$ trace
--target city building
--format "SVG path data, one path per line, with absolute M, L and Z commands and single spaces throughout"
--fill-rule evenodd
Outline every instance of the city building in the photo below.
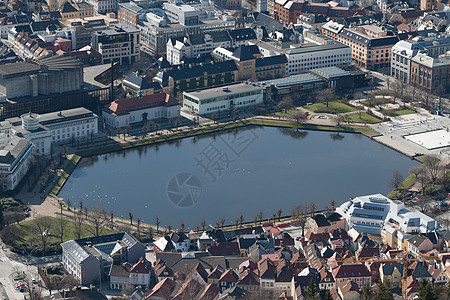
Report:
M 130 93 L 133 95 L 137 95 L 140 92 L 143 96 L 148 95 L 155 94 L 163 91 L 160 82 L 149 82 L 142 76 L 136 73 L 132 73 L 126 77 L 122 82 L 122 86 L 125 92 Z
M 134 264 L 128 262 L 118 265 L 112 265 L 109 272 L 110 284 L 110 289 L 114 289 L 121 290 L 128 288 L 132 288 L 134 289 L 138 287 L 145 289 L 149 288 L 150 284 L 150 280 L 152 268 L 151 263 L 147 260 L 142 257 Z
M 318 15 L 323 15 L 332 19 L 336 19 L 354 16 L 355 15 L 365 15 L 368 13 L 362 9 L 352 9 L 348 7 L 337 6 L 330 3 L 324 3 L 312 2 L 301 0 L 275 0 L 274 5 L 274 18 L 279 21 L 283 23 L 283 25 L 287 26 L 292 23 L 296 25 L 298 16 L 306 13 Z
M 427 56 L 434 58 L 437 58 L 441 55 L 445 55 L 450 49 L 450 37 L 444 37 L 438 36 L 436 37 L 416 37 L 412 39 L 399 41 L 391 48 L 391 76 L 406 83 L 410 83 L 411 73 L 411 63 L 413 57 L 420 53 L 426 52 Z
M 69 1 L 63 3 L 59 10 L 62 20 L 77 18 L 81 18 L 90 17 L 94 16 L 94 10 L 93 5 L 89 4 L 89 3 L 84 1 L 76 2 Z
M 392 46 L 396 44 L 400 39 L 397 35 L 393 35 L 378 26 L 372 25 L 363 25 L 355 28 L 349 29 L 343 25 L 333 21 L 330 21 L 322 26 L 322 33 L 326 36 L 352 48 L 352 62 L 359 66 L 369 69 L 377 69 L 390 67 L 390 54 Z
M 259 47 L 260 51 L 265 58 L 275 55 L 279 55 L 283 54 L 287 57 L 286 70 L 286 74 L 296 74 L 313 69 L 322 67 L 341 66 L 347 66 L 351 65 L 351 55 L 352 51 L 351 48 L 340 43 L 336 43 L 320 45 L 312 44 L 304 44 L 299 47 L 281 49 L 269 43 L 261 41 L 252 43 Z
M 130 26 L 136 29 L 140 19 L 141 17 L 145 16 L 146 10 L 132 2 L 128 2 L 124 3 L 119 3 L 118 18 L 119 23 L 125 24 Z
M 217 62 L 212 62 L 209 64 L 200 64 L 195 66 L 179 67 L 169 70 L 165 70 L 161 71 L 154 77 L 154 81 L 161 83 L 165 92 L 171 94 L 172 96 L 176 96 L 184 91 L 232 83 L 238 81 L 239 75 L 238 69 L 234 60 L 227 60 L 229 61 Z
M 22 97 L 36 97 L 42 95 L 49 95 L 57 93 L 61 93 L 78 90 L 82 88 L 83 80 L 83 64 L 75 58 L 56 56 L 38 59 L 32 62 L 23 62 L 12 64 L 0 65 L 0 94 L 3 99 L 10 99 Z
M 228 31 L 223 31 L 219 32 L 212 32 L 204 34 L 188 34 L 186 37 L 172 38 L 168 40 L 166 48 L 166 57 L 169 63 L 173 65 L 177 65 L 182 63 L 184 58 L 192 58 L 212 53 L 214 49 L 220 46 L 226 48 L 232 47 L 232 41 Z
M 104 14 L 112 12 L 117 12 L 118 8 L 118 0 L 89 0 L 89 3 L 93 6 L 95 15 L 102 14 Z
M 403 203 L 396 202 L 380 194 L 356 197 L 336 208 L 336 212 L 343 216 L 346 219 L 348 228 L 353 228 L 360 232 L 376 234 L 381 234 L 382 230 L 392 226 L 407 234 L 426 233 L 441 230 L 437 221 L 420 212 L 415 211 L 411 211 L 405 208 Z
M 27 173 L 30 165 L 30 158 L 34 150 L 34 144 L 27 138 L 18 136 L 13 132 L 11 127 L 8 123 L 2 122 L 0 125 L 0 170 L 1 174 L 0 179 L 0 188 L 2 192 L 10 190 L 14 190 Z
M 118 20 L 112 16 L 112 14 L 105 15 L 107 16 L 101 15 L 92 17 L 69 19 L 61 23 L 64 29 L 68 31 L 73 32 L 72 39 L 72 45 L 73 49 L 79 49 L 86 46 L 91 46 L 92 34 L 96 32 L 106 30 L 110 25 L 117 24 Z
M 141 31 L 141 45 L 152 54 L 158 56 L 165 54 L 167 42 L 171 38 L 183 37 L 189 34 L 203 34 L 211 32 L 218 32 L 227 30 L 231 30 L 235 28 L 235 22 L 234 18 L 219 11 L 215 10 L 206 2 L 202 1 L 200 7 L 196 7 L 175 1 L 163 3 L 163 10 L 154 10 L 151 12 L 147 12 L 140 22 L 138 27 Z
M 134 237 L 127 233 L 113 234 L 67 241 L 61 244 L 62 252 L 62 261 L 64 268 L 78 280 L 83 285 L 87 285 L 108 278 L 112 265 L 119 265 L 127 262 L 132 264 L 138 261 L 141 257 L 145 257 L 145 246 Z
M 94 32 L 92 34 L 92 47 L 102 55 L 102 62 L 103 64 L 118 60 L 121 65 L 124 63 L 131 64 L 140 57 L 140 47 L 139 30 L 136 29 L 124 24 L 115 24 L 102 31 Z
M 332 270 L 333 277 L 335 278 L 336 284 L 338 286 L 348 281 L 352 281 L 357 285 L 358 289 L 361 289 L 367 285 L 371 284 L 371 274 L 364 263 L 345 263 L 340 265 Z
M 441 88 L 444 94 L 449 90 L 450 84 L 450 55 L 441 56 L 436 58 L 431 57 L 423 53 L 419 53 L 411 59 L 411 71 L 410 84 L 432 91 L 436 91 Z
M 240 45 L 239 47 L 227 49 L 220 47 L 215 49 L 212 55 L 216 61 L 234 60 L 238 68 L 239 80 L 247 80 L 245 79 L 258 80 L 283 77 L 286 72 L 286 66 L 287 60 L 285 54 L 262 57 L 260 50 L 256 45 Z
M 153 120 L 170 119 L 179 117 L 180 113 L 180 103 L 177 99 L 165 93 L 157 93 L 148 95 L 122 99 L 113 101 L 103 109 L 103 121 L 109 128 L 120 128 L 125 127 L 134 123 L 138 123 L 144 124 L 148 121 Z
M 314 217 L 308 217 L 306 224 L 306 228 L 315 234 L 319 233 L 330 232 L 334 229 L 340 228 L 342 229 L 346 229 L 346 225 L 345 220 L 342 216 L 337 213 L 334 213 L 327 216 L 322 214 L 315 214 Z
M 246 83 L 239 83 L 221 87 L 202 89 L 189 92 L 183 92 L 183 109 L 187 110 L 196 114 L 203 115 L 210 114 L 222 111 L 228 111 L 233 108 L 239 109 L 256 105 L 263 102 L 263 88 L 258 86 Z
M 437 11 L 441 10 L 441 0 L 420 0 L 420 10 L 424 11 L 437 10 Z

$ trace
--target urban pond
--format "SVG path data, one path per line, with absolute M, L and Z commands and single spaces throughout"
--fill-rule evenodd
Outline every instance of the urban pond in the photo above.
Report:
M 166 144 L 155 145 L 82 159 L 58 195 L 76 207 L 81 199 L 87 207 L 102 206 L 127 220 L 129 211 L 146 223 L 153 223 L 157 215 L 161 221 L 161 226 L 169 225 L 177 229 L 183 221 L 188 229 L 193 229 L 205 218 L 208 223 L 213 225 L 221 218 L 226 218 L 226 224 L 233 223 L 241 212 L 249 222 L 261 210 L 266 218 L 281 208 L 286 215 L 297 205 L 313 201 L 319 209 L 324 209 L 333 198 L 339 204 L 355 196 L 376 193 L 389 194 L 388 183 L 393 171 L 398 169 L 406 179 L 410 167 L 419 165 L 419 163 L 391 149 L 358 134 L 335 133 L 315 131 L 300 131 L 267 127 L 255 127 L 225 132 L 220 134 L 189 138 Z

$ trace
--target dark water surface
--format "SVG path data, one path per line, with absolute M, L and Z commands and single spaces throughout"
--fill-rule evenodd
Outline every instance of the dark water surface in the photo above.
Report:
M 376 193 L 389 194 L 388 181 L 396 168 L 407 178 L 409 168 L 419 163 L 359 134 L 333 134 L 326 132 L 306 131 L 296 132 L 291 130 L 272 128 L 253 128 L 198 138 L 188 138 L 175 143 L 144 147 L 82 160 L 60 192 L 59 197 L 70 198 L 72 205 L 77 207 L 81 198 L 87 207 L 102 206 L 120 216 L 128 219 L 128 211 L 132 211 L 135 219 L 139 216 L 144 222 L 153 223 L 158 215 L 162 226 L 178 227 L 182 221 L 192 230 L 204 218 L 211 224 L 215 224 L 218 219 L 223 217 L 231 224 L 241 212 L 247 220 L 251 220 L 260 210 L 268 217 L 280 208 L 287 214 L 298 204 L 314 201 L 319 209 L 324 208 L 335 198 L 338 204 L 355 196 Z

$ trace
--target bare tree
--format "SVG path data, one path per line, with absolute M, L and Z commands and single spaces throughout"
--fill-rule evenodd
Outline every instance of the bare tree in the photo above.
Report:
M 202 229 L 202 231 L 204 231 L 206 227 L 206 225 L 207 223 L 205 218 L 203 218 L 200 224 L 200 225 Z
M 342 122 L 344 121 L 344 117 L 340 114 L 337 114 L 333 119 L 333 120 L 338 128 L 339 127 L 340 127 Z
M 81 212 L 75 212 L 74 215 L 75 219 L 74 226 L 74 233 L 77 239 L 80 239 L 83 235 L 83 222 L 84 224 L 83 216 Z
M 298 126 L 299 125 L 305 122 L 308 118 L 308 115 L 310 114 L 297 110 L 290 114 L 290 118 L 294 119 L 294 120 Z
M 131 210 L 128 212 L 128 216 L 130 220 L 130 223 L 133 227 L 133 220 L 134 216 L 132 211 Z
M 424 167 L 411 167 L 409 171 L 409 173 L 413 175 L 415 177 L 416 181 L 420 182 L 421 186 L 422 196 L 425 192 L 425 188 L 428 181 L 428 177 Z
M 96 206 L 91 209 L 88 214 L 88 220 L 87 220 L 90 226 L 88 227 L 88 231 L 94 236 L 98 236 L 102 235 L 104 231 L 104 227 L 106 226 L 108 219 L 108 213 L 105 208 Z
M 156 229 L 157 234 L 159 231 L 160 220 L 158 216 L 156 216 L 155 219 L 155 224 L 157 228 Z
M 314 218 L 315 212 L 317 208 L 316 204 L 314 202 L 310 204 L 310 209 L 311 217 Z
M 34 225 L 34 232 L 39 236 L 42 249 L 44 254 L 45 254 L 48 240 L 50 236 L 50 232 L 52 223 L 52 219 L 50 217 L 46 216 L 43 216 L 36 218 L 33 223 Z
M 332 88 L 324 88 L 326 89 L 321 89 L 316 91 L 315 95 L 316 97 L 316 101 L 322 103 L 326 103 L 326 107 L 328 107 L 330 101 L 335 100 L 336 96 L 335 94 L 335 90 Z
M 244 220 L 244 216 L 241 212 L 238 217 L 239 225 L 241 229 L 243 226 Z
M 226 218 L 223 217 L 219 219 L 219 223 L 221 228 L 223 229 L 224 227 L 225 221 L 226 223 Z
M 185 231 L 185 223 L 182 221 L 180 224 L 180 231 L 183 232 Z
M 287 95 L 282 98 L 282 100 L 278 103 L 277 107 L 282 110 L 285 112 L 283 113 L 287 113 L 287 110 L 293 107 L 293 99 L 288 95 Z
M 137 220 L 137 234 L 138 238 L 140 238 L 141 224 L 141 220 L 139 217 Z
M 426 155 L 424 158 L 423 163 L 423 167 L 427 173 L 433 185 L 434 186 L 439 175 L 441 171 L 442 167 L 441 163 L 439 159 L 436 155 Z
M 279 208 L 276 213 L 278 217 L 278 221 L 280 222 L 281 220 L 282 210 L 283 209 Z
M 334 199 L 333 198 L 330 202 L 331 209 L 334 211 L 336 204 L 336 200 Z
M 398 188 L 403 181 L 403 177 L 399 170 L 394 170 L 388 184 L 389 188 L 390 188 L 394 189 L 395 193 L 396 198 L 397 196 L 397 194 Z
M 60 238 L 60 243 L 63 243 L 64 241 L 64 234 L 66 233 L 67 225 L 68 224 L 63 215 L 61 214 L 56 221 L 55 227 L 55 231 L 56 233 Z

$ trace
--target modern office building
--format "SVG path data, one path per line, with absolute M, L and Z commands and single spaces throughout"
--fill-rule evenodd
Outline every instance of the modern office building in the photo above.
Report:
M 347 221 L 348 228 L 353 228 L 360 232 L 375 234 L 381 234 L 381 231 L 387 227 L 394 225 L 403 232 L 409 234 L 426 233 L 440 230 L 438 223 L 430 217 L 420 212 L 410 210 L 405 208 L 403 203 L 396 202 L 380 194 L 356 197 L 342 204 L 340 207 L 336 208 L 336 212 L 342 215 Z
M 107 29 L 99 32 L 94 32 L 92 35 L 92 47 L 102 55 L 102 63 L 109 63 L 112 61 L 119 61 L 120 64 L 126 63 L 131 64 L 140 57 L 140 37 L 139 39 L 140 31 L 125 24 L 117 24 L 112 26 Z
M 198 90 L 187 92 L 183 92 L 183 109 L 196 114 L 203 115 L 211 114 L 220 111 L 229 111 L 232 107 L 238 109 L 250 106 L 254 106 L 262 102 L 263 102 L 263 88 L 256 85 L 245 83 L 238 83 L 225 86 Z

